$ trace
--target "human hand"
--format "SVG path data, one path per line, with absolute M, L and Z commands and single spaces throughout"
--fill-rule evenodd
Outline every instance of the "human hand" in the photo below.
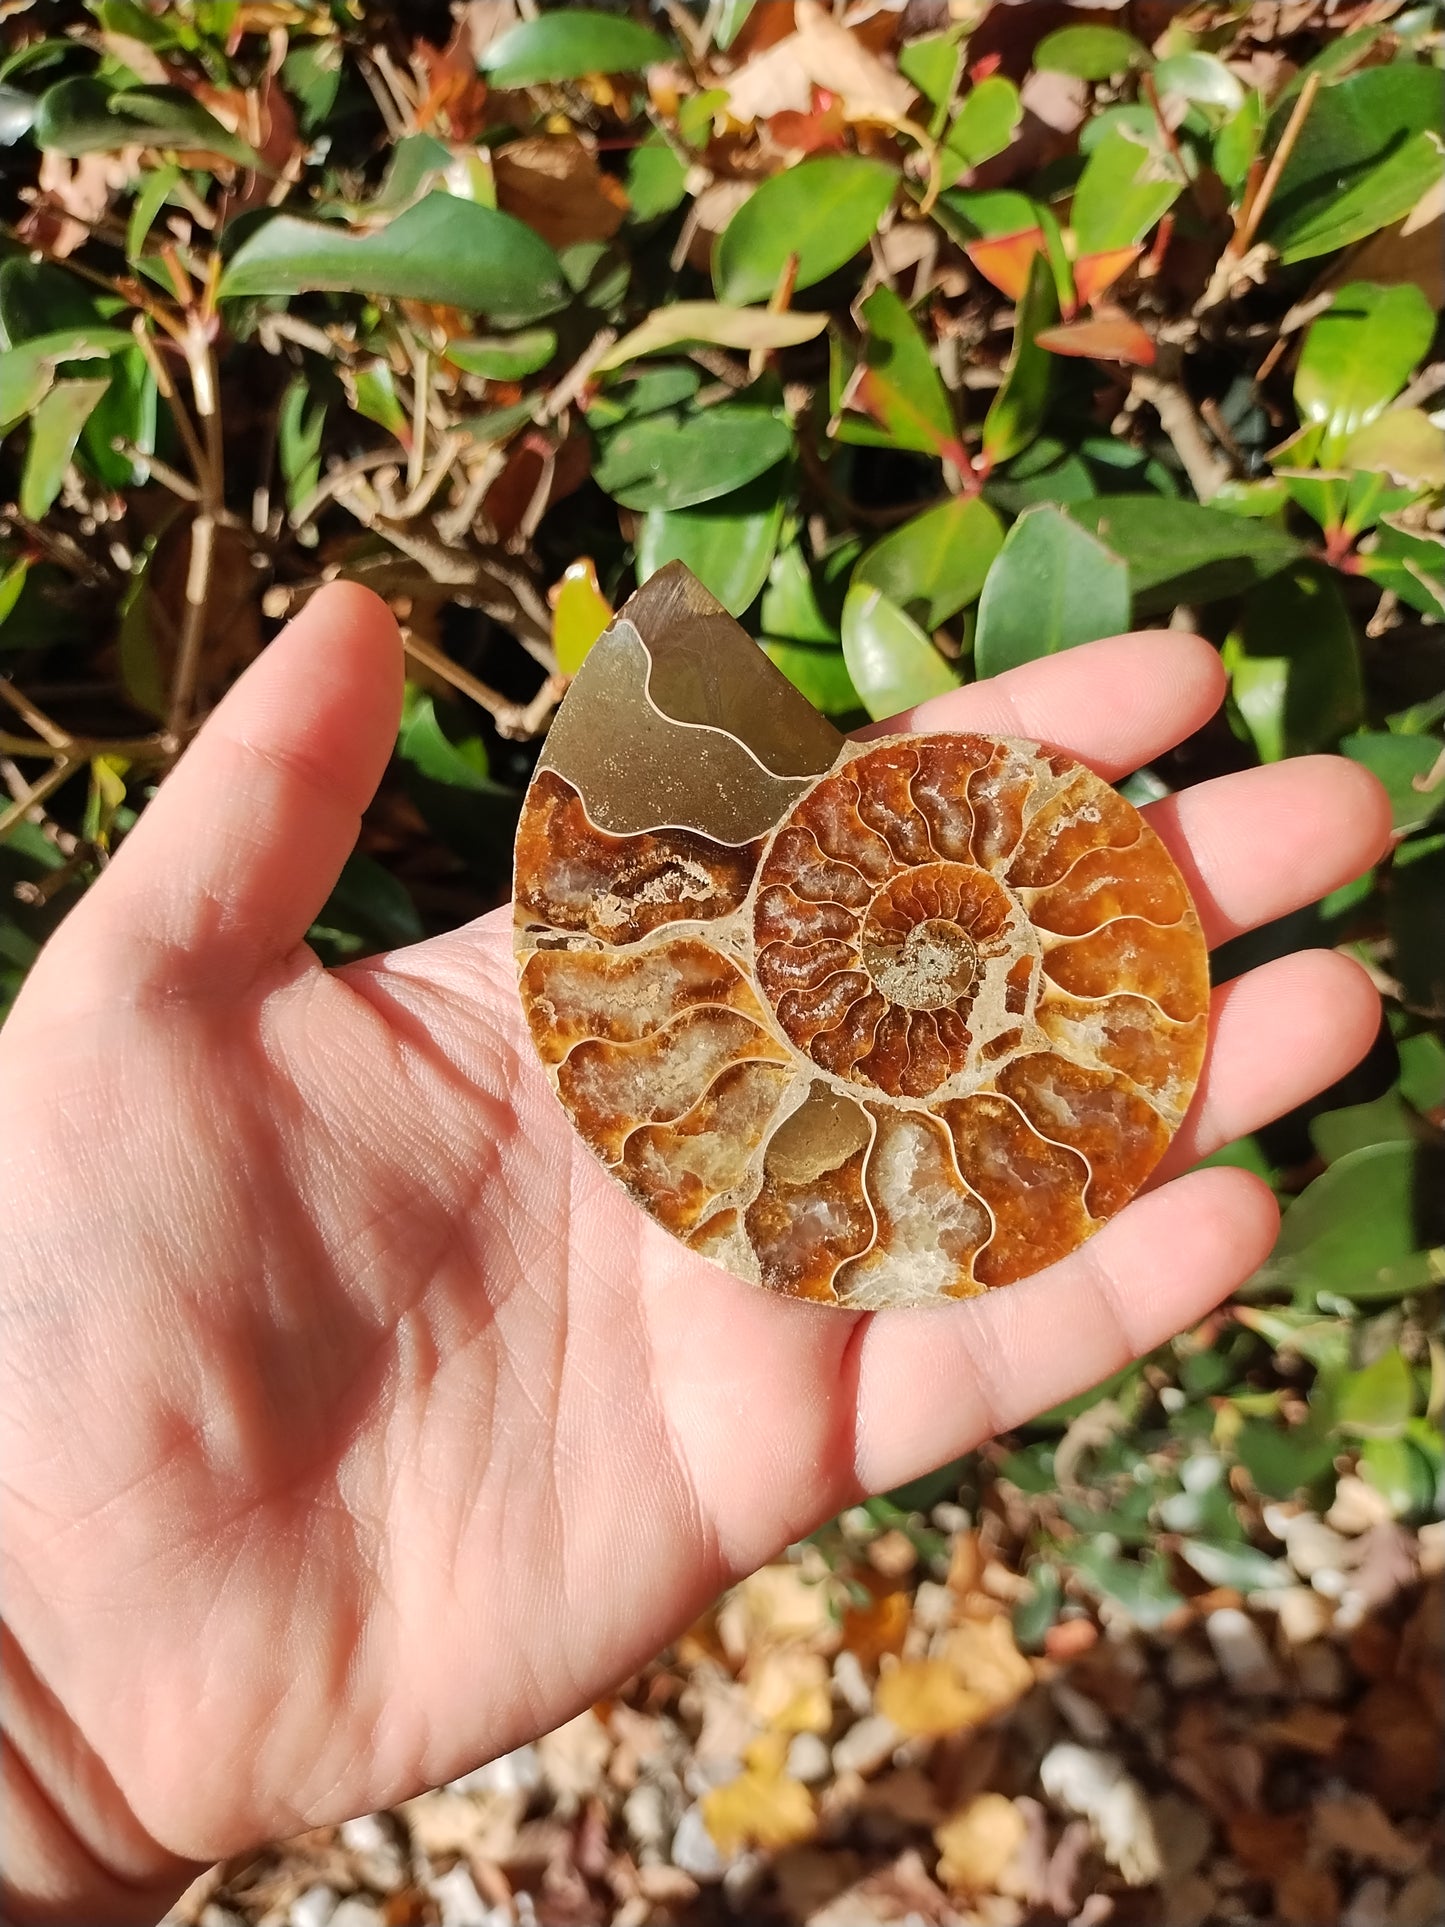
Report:
M 37 965 L 0 1039 L 0 1464 L 4 1468 L 8 1904 L 16 1921 L 153 1919 L 198 1861 L 407 1797 L 564 1720 L 646 1659 L 727 1585 L 855 1498 L 913 1477 L 1094 1382 L 1199 1318 L 1264 1258 L 1275 1231 L 1271 1194 L 1243 1171 L 1187 1166 L 1336 1080 L 1369 1046 L 1379 1013 L 1366 976 L 1329 951 L 1287 956 L 1215 991 L 1211 1052 L 1196 1102 L 1152 1189 L 1067 1260 L 1005 1291 L 940 1311 L 850 1314 L 772 1298 L 691 1256 L 640 1213 L 577 1140 L 534 1060 L 514 988 L 509 914 L 338 972 L 324 971 L 302 939 L 336 877 L 395 736 L 402 656 L 390 615 L 361 589 L 325 590 L 236 686 Z M 1375 781 L 1348 761 L 1311 757 L 1202 784 L 1148 811 L 1190 882 L 1211 944 L 1308 902 L 1366 868 L 1388 841 L 1389 811 Z M 898 727 L 978 729 L 1048 739 L 1115 779 L 1198 728 L 1224 694 L 1218 657 L 1199 639 L 1166 632 L 1095 643 L 927 704 Z

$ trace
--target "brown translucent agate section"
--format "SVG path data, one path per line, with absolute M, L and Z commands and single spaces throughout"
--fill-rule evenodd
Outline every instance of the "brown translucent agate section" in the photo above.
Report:
M 516 849 L 516 936 L 521 1000 L 545 1071 L 581 1138 L 647 1213 L 686 1244 L 755 1284 L 800 1298 L 864 1309 L 935 1302 L 1005 1285 L 1067 1255 L 1130 1199 L 1158 1162 L 1191 1101 L 1204 1053 L 1209 974 L 1200 926 L 1177 868 L 1136 809 L 1069 756 L 1027 742 L 953 733 L 848 743 L 817 715 L 681 565 L 670 565 L 634 596 L 588 658 L 565 700 L 524 805 Z

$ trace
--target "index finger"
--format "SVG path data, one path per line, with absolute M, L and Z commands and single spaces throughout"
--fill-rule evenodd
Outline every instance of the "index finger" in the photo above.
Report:
M 1219 706 L 1226 689 L 1226 675 L 1216 651 L 1198 635 L 1155 629 L 1083 644 L 932 699 L 900 715 L 860 731 L 860 736 L 952 730 L 1025 737 L 1065 749 L 1110 781 L 1144 765 L 1203 725 Z

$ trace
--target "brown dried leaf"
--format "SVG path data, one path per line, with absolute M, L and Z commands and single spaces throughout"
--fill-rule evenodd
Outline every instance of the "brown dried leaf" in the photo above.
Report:
M 1280 1920 L 1292 1927 L 1320 1927 L 1320 1923 L 1338 1920 L 1342 1901 L 1334 1875 L 1326 1868 L 1297 1865 L 1286 1868 L 1274 1883 L 1275 1904 Z
M 556 249 L 580 242 L 607 240 L 619 229 L 629 207 L 625 191 L 613 177 L 602 172 L 589 148 L 573 137 L 530 136 L 510 143 L 494 152 L 493 165 L 498 207 L 529 225 Z
M 1269 1722 L 1257 1731 L 1256 1737 L 1262 1744 L 1283 1746 L 1323 1758 L 1332 1757 L 1337 1751 L 1349 1722 L 1345 1715 L 1314 1704 L 1303 1703 L 1293 1707 L 1281 1718 Z
M 740 122 L 769 119 L 784 112 L 806 113 L 811 107 L 814 86 L 838 97 L 847 120 L 892 123 L 908 115 L 915 96 L 911 85 L 813 0 L 799 0 L 795 9 L 796 31 L 761 55 L 728 82 L 730 117 Z
M 821 1654 L 795 1646 L 765 1653 L 749 1667 L 747 1686 L 748 1701 L 756 1720 L 780 1733 L 826 1733 L 833 1722 L 829 1671 Z
M 744 1772 L 726 1785 L 709 1790 L 700 1800 L 704 1821 L 717 1847 L 727 1856 L 755 1845 L 775 1851 L 812 1837 L 817 1819 L 814 1797 L 806 1785 L 783 1772 L 788 1740 L 781 1734 L 766 1734 L 751 1744 L 744 1755 Z
M 978 1795 L 936 1830 L 933 1836 L 940 1852 L 939 1876 L 944 1885 L 957 1894 L 974 1894 L 992 1891 L 1028 1835 L 1027 1822 L 1012 1800 L 995 1791 Z
M 830 1609 L 830 1592 L 827 1583 L 807 1577 L 798 1565 L 778 1564 L 761 1568 L 735 1587 L 718 1614 L 718 1631 L 726 1652 L 737 1663 L 761 1646 L 804 1642 L 817 1651 L 836 1651 L 840 1633 Z
M 992 1709 L 983 1695 L 964 1686 L 948 1662 L 940 1658 L 902 1662 L 881 1674 L 876 1695 L 877 1711 L 904 1732 L 915 1737 L 938 1737 L 984 1721 Z
M 1243 1811 L 1227 1821 L 1226 1831 L 1231 1851 L 1248 1871 L 1260 1877 L 1271 1878 L 1281 1868 L 1300 1862 L 1303 1858 L 1308 1838 L 1306 1815 L 1300 1813 L 1276 1814 Z
M 850 1607 L 844 1614 L 841 1641 L 867 1671 L 875 1668 L 884 1654 L 897 1654 L 901 1652 L 911 1616 L 911 1597 L 905 1590 L 889 1590 L 876 1595 L 866 1607 Z

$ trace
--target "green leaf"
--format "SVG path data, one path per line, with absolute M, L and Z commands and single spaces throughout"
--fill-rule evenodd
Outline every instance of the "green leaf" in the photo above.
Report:
M 327 411 L 325 397 L 313 394 L 310 382 L 304 374 L 298 372 L 287 385 L 277 416 L 277 454 L 286 489 L 287 505 L 293 510 L 313 493 L 320 479 L 320 456 Z
M 54 83 L 41 97 L 31 134 L 37 146 L 73 156 L 137 145 L 149 148 L 195 150 L 216 154 L 250 168 L 260 164 L 255 150 L 225 127 L 191 95 L 176 87 L 142 87 L 115 91 L 91 77 L 74 77 Z
M 1237 113 L 1244 103 L 1245 93 L 1241 82 L 1217 55 L 1197 49 L 1165 57 L 1153 69 L 1154 84 L 1160 96 L 1175 94 L 1186 100 L 1221 109 L 1230 114 Z
M 1266 111 L 1263 93 L 1257 89 L 1250 89 L 1239 108 L 1220 130 L 1214 141 L 1213 158 L 1215 169 L 1236 199 L 1248 179 L 1250 168 L 1258 154 L 1264 131 Z
M 310 940 L 331 951 L 334 962 L 346 961 L 379 950 L 397 949 L 421 940 L 426 935 L 421 919 L 403 883 L 377 861 L 358 852 L 346 860 L 336 885 L 318 917 Z
M 1180 1555 L 1210 1586 L 1234 1588 L 1246 1594 L 1280 1589 L 1297 1583 L 1295 1572 L 1283 1561 L 1274 1559 L 1249 1544 L 1230 1545 L 1213 1539 L 1183 1539 L 1178 1548 Z
M 108 378 L 57 381 L 34 410 L 18 499 L 21 514 L 34 523 L 42 520 L 61 489 L 83 427 L 109 386 Z
M 1427 65 L 1398 61 L 1362 70 L 1320 90 L 1289 156 L 1261 226 L 1261 237 L 1275 247 L 1286 264 L 1345 246 L 1404 216 L 1439 177 L 1442 75 Z M 1291 107 L 1282 100 L 1271 117 L 1269 146 L 1276 145 Z
M 1423 1114 L 1445 1106 L 1445 1040 L 1432 1031 L 1421 1031 L 1413 1036 L 1399 1040 L 1400 1074 L 1399 1089 L 1406 1101 Z
M 1354 432 L 1383 412 L 1405 384 L 1416 365 L 1428 350 L 1435 328 L 1435 315 L 1421 290 L 1410 281 L 1388 286 L 1370 282 L 1353 282 L 1337 290 L 1332 305 L 1312 323 L 1305 338 L 1295 377 L 1294 397 L 1304 423 L 1323 426 L 1317 460 L 1324 469 L 1336 466 Z
M 1353 529 L 1367 526 L 1382 514 L 1400 510 L 1422 490 L 1445 489 L 1445 428 L 1431 420 L 1422 408 L 1392 406 L 1355 431 L 1346 444 L 1341 459 L 1352 469 L 1374 472 L 1405 485 L 1408 491 L 1404 499 L 1371 503 L 1369 521 L 1352 507 L 1350 522 Z
M 730 613 L 739 617 L 757 596 L 767 578 L 782 526 L 786 467 L 779 464 L 735 492 L 696 506 L 673 510 L 649 509 L 637 534 L 637 572 L 639 585 L 670 561 L 681 560 Z
M 858 439 L 935 455 L 946 453 L 960 465 L 967 465 L 957 440 L 949 395 L 931 359 L 927 343 L 899 296 L 886 286 L 879 286 L 860 306 L 869 332 L 864 344 L 862 368 L 850 388 L 855 406 L 864 405 L 878 426 L 872 433 L 867 424 L 851 424 Z
M 1057 321 L 1059 312 L 1055 278 L 1047 259 L 1040 253 L 1033 258 L 1023 299 L 1017 305 L 1013 346 L 1003 382 L 989 407 L 982 433 L 983 454 L 993 467 L 1018 455 L 1034 440 L 1042 426 L 1057 359 L 1037 345 L 1036 336 Z
M 585 413 L 589 426 L 602 431 L 625 420 L 651 414 L 691 400 L 701 386 L 701 371 L 690 363 L 672 363 L 648 366 L 629 376 L 609 382 L 594 398 Z
M 1367 1145 L 1383 1142 L 1414 1139 L 1419 1125 L 1398 1090 L 1392 1088 L 1377 1099 L 1321 1113 L 1311 1119 L 1309 1126 L 1310 1139 L 1319 1155 L 1327 1165 Z
M 944 180 L 950 187 L 964 171 L 978 166 L 1009 148 L 1022 118 L 1022 103 L 1014 83 L 1001 75 L 990 75 L 977 83 L 963 101 L 943 142 Z
M 655 128 L 629 154 L 626 180 L 630 220 L 635 223 L 649 222 L 672 211 L 685 198 L 688 164 L 661 130 Z
M 764 636 L 760 645 L 771 661 L 821 713 L 831 716 L 853 715 L 864 711 L 863 701 L 853 684 L 841 649 L 793 642 Z
M 590 651 L 611 623 L 613 611 L 600 589 L 592 559 L 584 557 L 570 563 L 551 595 L 553 610 L 552 639 L 559 670 L 568 677 L 577 674 Z
M 140 258 L 154 223 L 171 192 L 181 177 L 181 169 L 175 163 L 166 163 L 148 172 L 135 199 L 127 222 L 126 255 L 128 261 L 135 262 Z
M 305 42 L 293 46 L 282 62 L 281 77 L 284 88 L 300 109 L 299 120 L 302 132 L 310 137 L 323 127 L 335 107 L 342 77 L 343 47 L 338 37 Z
M 1041 40 L 1034 53 L 1034 64 L 1037 69 L 1059 72 L 1090 81 L 1104 80 L 1126 71 L 1131 67 L 1151 65 L 1151 58 L 1146 48 L 1128 32 L 1105 25 L 1080 25 L 1056 29 Z
M 1143 495 L 1105 496 L 1069 504 L 1069 515 L 1096 533 L 1128 563 L 1136 615 L 1169 611 L 1178 602 L 1202 602 L 1237 593 L 1271 576 L 1304 553 L 1304 545 L 1278 529 L 1193 502 Z
M 934 210 L 944 226 L 961 241 L 998 237 L 1022 232 L 1039 225 L 1039 208 L 1026 196 L 1013 190 L 968 190 L 953 189 L 941 194 Z
M 1182 192 L 1184 183 L 1177 164 L 1167 152 L 1138 141 L 1121 127 L 1114 127 L 1099 141 L 1088 158 L 1073 195 L 1071 222 L 1078 251 L 1081 256 L 1126 248 L 1142 240 Z
M 1307 1299 L 1322 1293 L 1358 1301 L 1399 1298 L 1445 1276 L 1445 1252 L 1435 1249 L 1441 1239 L 1439 1161 L 1425 1145 L 1389 1141 L 1357 1150 L 1332 1163 L 1287 1209 L 1274 1252 L 1258 1278 L 1273 1287 L 1286 1287 Z
M 1415 1384 L 1410 1368 L 1397 1348 L 1391 1348 L 1364 1369 L 1343 1375 L 1335 1386 L 1336 1422 L 1341 1430 L 1359 1437 L 1399 1437 L 1415 1408 Z
M 462 732 L 452 720 L 461 714 L 459 705 L 446 705 L 447 726 L 437 712 L 435 700 L 430 693 L 408 686 L 398 741 L 398 755 L 424 778 L 447 786 L 475 792 L 487 792 L 493 788 L 486 748 L 479 735 Z
M 899 72 L 936 108 L 946 107 L 952 97 L 958 77 L 961 57 L 961 33 L 956 27 L 909 42 L 898 50 L 897 61 Z
M 783 460 L 793 445 L 791 425 L 769 406 L 737 399 L 694 411 L 663 411 L 627 421 L 604 437 L 593 473 L 598 486 L 627 508 L 683 508 L 725 496 Z
M 895 170 L 882 162 L 844 154 L 806 160 L 769 178 L 741 205 L 718 238 L 713 255 L 713 282 L 720 300 L 740 304 L 766 300 L 776 290 L 791 255 L 797 257 L 795 288 L 807 288 L 843 266 L 864 247 L 877 228 L 899 182 Z
M 58 364 L 109 356 L 135 346 L 130 334 L 101 328 L 78 328 L 37 336 L 0 353 L 0 438 L 9 433 L 15 425 L 33 412 L 54 384 Z
M 1405 1004 L 1416 1011 L 1438 1014 L 1445 1009 L 1445 837 L 1434 836 L 1398 848 L 1392 868 L 1388 915 L 1394 951 L 1392 973 L 1400 980 Z M 1445 1243 L 1445 1225 L 1439 1226 L 1434 1242 Z M 1439 1178 L 1440 1196 L 1445 1199 L 1445 1174 Z
M 868 714 L 876 720 L 890 718 L 935 696 L 946 694 L 958 687 L 958 676 L 920 629 L 879 590 L 860 582 L 849 589 L 844 604 L 842 623 L 842 650 L 848 673 Z
M 1004 539 L 997 513 L 979 497 L 956 496 L 902 524 L 872 545 L 857 563 L 854 580 L 878 587 L 926 630 L 935 630 L 977 597 Z
M 1341 751 L 1377 776 L 1389 794 L 1395 831 L 1404 835 L 1422 827 L 1445 805 L 1445 783 L 1438 783 L 1429 791 L 1417 787 L 1434 769 L 1443 750 L 1440 741 L 1433 736 L 1366 731 L 1346 736 L 1339 745 Z
M 1257 1417 L 1247 1417 L 1235 1440 L 1235 1454 L 1258 1490 L 1267 1497 L 1289 1499 L 1330 1475 L 1340 1445 L 1331 1427 L 1317 1421 L 1313 1412 L 1307 1422 L 1286 1428 Z
M 811 569 L 796 541 L 780 550 L 774 560 L 760 610 L 761 628 L 768 635 L 782 640 L 838 646 L 840 639 L 841 611 L 849 574 L 860 550 L 857 540 L 849 540 L 830 551 L 816 569 Z
M 1026 510 L 1012 527 L 983 587 L 975 636 L 975 666 L 979 677 L 990 677 L 1015 666 L 1100 637 L 1126 632 L 1130 621 L 1129 575 L 1126 563 L 1054 505 L 1040 505 Z
M 1445 540 L 1435 533 L 1402 528 L 1387 515 L 1381 522 L 1370 550 L 1357 558 L 1360 572 L 1382 587 L 1392 590 L 1402 601 L 1425 614 L 1445 619 Z M 4 412 L 0 411 L 0 428 Z
M 1225 642 L 1224 661 L 1231 674 L 1231 697 L 1264 762 L 1333 747 L 1339 737 L 1359 724 L 1363 709 L 1362 673 L 1354 628 L 1333 572 L 1318 564 L 1299 562 L 1250 592 L 1239 625 Z
M 528 323 L 565 305 L 569 294 L 555 252 L 525 224 L 502 212 L 438 192 L 429 194 L 381 229 L 365 233 L 285 215 L 273 216 L 242 243 L 220 283 L 222 295 L 283 295 L 326 290 L 418 300 L 486 314 L 503 325 Z
M 1107 1536 L 1095 1538 L 1082 1538 L 1068 1548 L 1075 1568 L 1091 1589 L 1116 1605 L 1143 1630 L 1157 1630 L 1184 1604 L 1183 1599 L 1170 1583 L 1167 1562 L 1155 1551 L 1138 1561 L 1121 1559 Z
M 623 16 L 570 8 L 520 23 L 489 44 L 478 63 L 496 88 L 515 88 L 583 78 L 588 75 L 633 72 L 674 57 L 675 48 L 660 35 Z
M 779 313 L 715 302 L 681 301 L 660 306 L 639 325 L 621 338 L 597 365 L 598 373 L 624 365 L 628 360 L 668 350 L 686 342 L 710 343 L 738 350 L 772 350 L 804 342 L 821 333 L 827 325 L 827 314 Z
M 506 381 L 518 380 L 545 367 L 555 357 L 558 336 L 550 328 L 533 328 L 510 335 L 449 340 L 444 357 L 464 372 L 487 379 Z
M 1408 1518 L 1433 1513 L 1438 1480 L 1430 1461 L 1414 1442 L 1408 1439 L 1373 1438 L 1366 1441 L 1360 1454 L 1359 1469 L 1361 1475 L 1384 1499 L 1397 1518 Z

